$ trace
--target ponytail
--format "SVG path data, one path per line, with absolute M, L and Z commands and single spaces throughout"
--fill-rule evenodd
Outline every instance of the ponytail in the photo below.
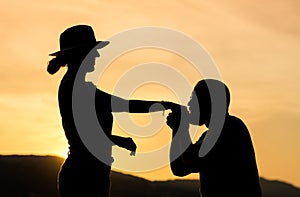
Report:
M 48 73 L 52 75 L 56 73 L 61 67 L 66 65 L 67 63 L 65 59 L 66 58 L 63 58 L 58 56 L 49 61 L 47 68 Z

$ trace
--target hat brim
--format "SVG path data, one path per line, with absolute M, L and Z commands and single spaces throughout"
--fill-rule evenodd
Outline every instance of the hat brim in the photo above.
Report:
M 77 49 L 90 46 L 90 45 L 80 45 L 78 46 L 67 48 L 62 49 L 53 53 L 49 54 L 49 56 L 56 56 L 63 53 Z M 94 45 L 91 46 L 93 48 L 99 49 L 103 48 L 109 44 L 111 42 L 107 41 L 96 41 Z

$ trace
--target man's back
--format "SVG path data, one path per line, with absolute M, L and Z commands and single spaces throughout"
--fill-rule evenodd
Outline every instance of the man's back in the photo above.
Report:
M 200 172 L 200 190 L 203 197 L 220 196 L 260 197 L 261 193 L 258 173 L 254 151 L 250 135 L 247 128 L 241 120 L 233 116 L 227 116 L 223 129 L 215 145 L 212 149 L 206 156 L 199 160 Z M 206 132 L 212 132 L 211 130 Z

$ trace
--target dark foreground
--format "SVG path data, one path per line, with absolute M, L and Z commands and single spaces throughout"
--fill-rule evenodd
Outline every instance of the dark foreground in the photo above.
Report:
M 56 184 L 56 178 L 59 168 L 63 161 L 61 158 L 50 156 L 28 156 L 13 155 L 9 156 L 0 156 L 0 196 L 7 197 L 57 197 Z M 192 180 L 160 181 L 153 182 L 140 178 L 115 172 L 112 172 L 112 186 L 111 197 L 138 196 L 148 197 L 152 196 L 161 197 L 183 197 L 194 197 L 199 196 L 198 187 L 198 181 Z M 300 189 L 286 183 L 278 181 L 272 181 L 261 178 L 261 184 L 264 197 L 300 197 Z

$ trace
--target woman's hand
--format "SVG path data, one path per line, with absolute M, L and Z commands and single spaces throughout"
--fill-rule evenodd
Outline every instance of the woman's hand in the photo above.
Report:
M 118 136 L 112 136 L 112 141 L 113 139 L 114 144 L 118 146 L 126 149 L 132 152 L 129 154 L 132 156 L 134 156 L 136 151 L 137 147 L 134 141 L 130 137 L 126 138 Z
M 169 110 L 173 111 L 181 107 L 181 105 L 171 102 L 167 101 L 161 101 L 160 104 L 164 106 L 163 107 L 167 110 Z
M 124 140 L 123 144 L 123 148 L 124 148 L 132 152 L 136 152 L 137 147 L 135 143 L 132 138 L 128 137 L 129 138 L 123 138 Z

